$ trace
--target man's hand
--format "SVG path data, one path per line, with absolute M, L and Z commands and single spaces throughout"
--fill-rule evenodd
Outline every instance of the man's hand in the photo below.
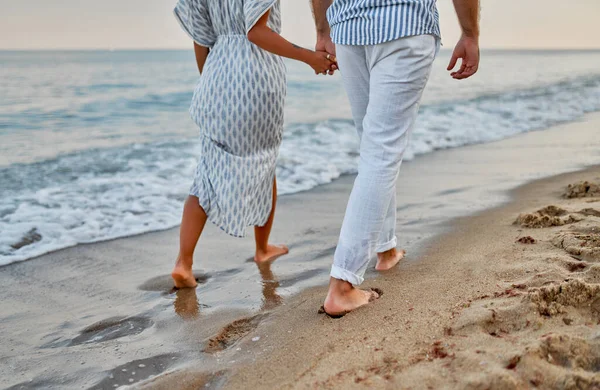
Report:
M 462 60 L 459 70 L 451 73 L 451 77 L 458 80 L 465 79 L 475 74 L 478 71 L 480 56 L 478 39 L 463 35 L 457 44 L 454 50 L 447 70 L 450 71 L 454 69 L 459 58 Z
M 315 51 L 320 52 L 318 51 L 326 52 L 335 58 L 336 54 L 336 49 L 334 44 L 329 36 L 317 37 L 317 42 L 315 46 Z M 336 70 L 338 70 L 337 62 L 332 64 L 330 69 L 328 73 L 329 75 L 333 75 Z

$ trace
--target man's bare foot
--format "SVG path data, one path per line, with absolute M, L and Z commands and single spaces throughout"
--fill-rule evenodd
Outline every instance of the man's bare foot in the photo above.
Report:
M 331 278 L 328 295 L 323 306 L 323 311 L 330 316 L 336 318 L 341 317 L 352 311 L 377 299 L 381 296 L 381 291 L 376 289 L 364 290 L 356 288 L 348 282 L 332 278 Z
M 193 274 L 191 266 L 191 261 L 187 267 L 181 259 L 178 259 L 174 269 L 171 275 L 173 279 L 176 288 L 194 288 L 197 286 L 197 282 Z
M 398 264 L 404 257 L 407 251 L 403 250 L 398 250 L 394 248 L 385 252 L 377 254 L 378 260 L 375 269 L 378 271 L 386 271 L 392 268 Z
M 269 244 L 266 251 L 257 251 L 254 258 L 255 262 L 260 263 L 273 261 L 280 257 L 289 253 L 289 249 L 287 246 L 283 245 L 278 246 Z

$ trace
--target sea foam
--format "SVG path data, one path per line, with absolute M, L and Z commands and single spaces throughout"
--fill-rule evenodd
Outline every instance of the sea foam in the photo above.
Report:
M 28 164 L 14 164 L 0 169 L 0 266 L 27 259 L 55 250 L 83 243 L 89 243 L 174 227 L 180 222 L 182 203 L 190 186 L 199 151 L 195 140 L 186 139 L 178 141 L 143 143 L 111 148 L 100 148 L 60 155 L 55 158 Z M 576 120 L 586 113 L 600 110 L 600 75 L 580 77 L 530 89 L 479 96 L 473 99 L 424 105 L 414 130 L 406 160 L 440 149 L 494 141 L 525 132 L 543 129 L 558 123 Z M 356 173 L 359 143 L 351 120 L 341 119 L 310 123 L 293 123 L 286 126 L 277 172 L 280 194 L 288 194 L 303 191 L 331 182 L 341 175 Z

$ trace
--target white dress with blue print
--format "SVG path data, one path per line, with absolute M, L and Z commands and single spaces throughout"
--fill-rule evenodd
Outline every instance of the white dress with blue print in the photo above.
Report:
M 266 224 L 272 208 L 272 191 L 278 153 L 282 137 L 284 100 L 286 92 L 285 67 L 280 57 L 262 50 L 247 39 L 247 33 L 266 12 L 270 10 L 269 27 L 277 33 L 281 32 L 280 0 L 179 0 L 174 12 L 183 28 L 196 43 L 211 49 L 199 81 L 195 90 L 190 112 L 200 130 L 201 154 L 190 194 L 196 196 L 211 221 L 229 234 L 243 238 L 247 226 L 262 226 Z

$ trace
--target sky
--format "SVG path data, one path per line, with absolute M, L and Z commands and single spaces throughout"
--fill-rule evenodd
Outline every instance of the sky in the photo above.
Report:
M 147 48 L 190 48 L 189 38 L 181 31 L 171 12 L 176 0 L 29 0 L 25 1 L 0 0 L 0 49 L 106 49 Z M 486 48 L 568 48 L 573 49 L 600 48 L 600 0 L 481 0 L 482 7 L 481 30 L 481 47 Z M 281 0 L 284 20 L 284 36 L 297 44 L 309 47 L 314 44 L 315 34 L 308 0 Z M 447 47 L 453 45 L 460 33 L 451 0 L 438 0 L 438 7 L 440 11 L 443 40 Z

